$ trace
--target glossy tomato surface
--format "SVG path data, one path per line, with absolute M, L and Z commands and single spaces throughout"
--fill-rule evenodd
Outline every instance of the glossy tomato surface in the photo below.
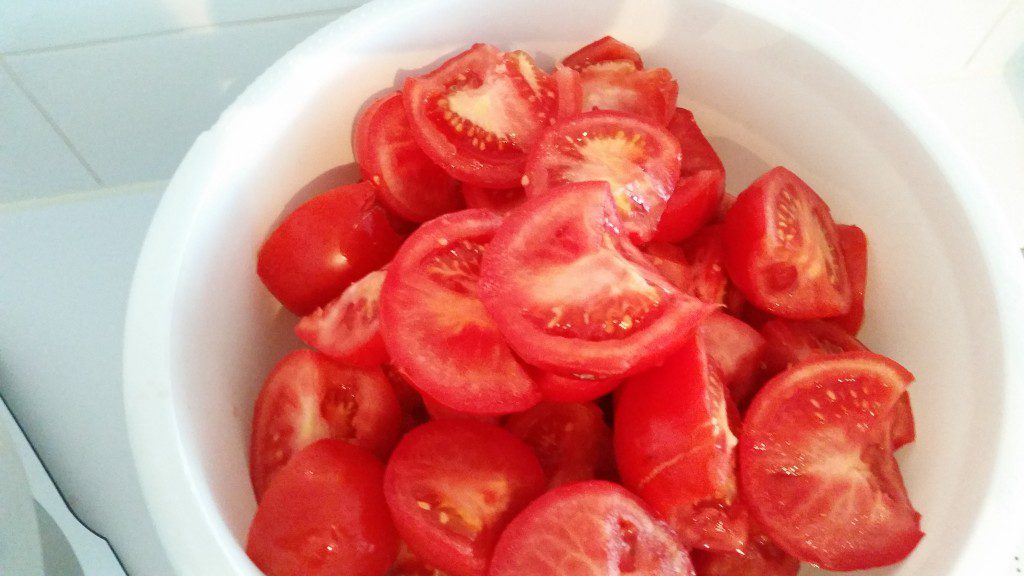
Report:
M 593 110 L 604 110 L 624 112 L 640 117 L 661 126 L 668 124 L 675 110 L 678 93 L 678 85 L 669 71 L 663 68 L 649 69 L 639 69 L 630 61 L 617 60 L 601 62 L 582 68 L 579 72 L 582 89 L 582 110 L 585 112 Z
M 505 219 L 484 256 L 481 271 L 481 298 L 510 345 L 527 362 L 560 375 L 595 380 L 619 378 L 640 371 L 659 362 L 684 343 L 701 319 L 714 308 L 680 293 L 648 265 L 640 252 L 626 239 L 607 183 L 576 183 L 531 199 Z
M 687 553 L 675 542 L 670 531 L 653 519 L 640 500 L 619 485 L 601 481 L 590 481 L 566 485 L 544 494 L 518 515 L 505 531 L 495 550 L 490 576 L 560 576 L 582 574 L 597 576 L 617 576 L 631 574 L 650 576 L 693 576 L 694 572 Z
M 569 376 L 561 376 L 548 372 L 541 371 L 535 375 L 535 379 L 545 399 L 554 402 L 586 402 L 594 400 L 615 390 L 621 384 L 621 379 L 617 378 L 598 379 L 594 378 L 580 378 Z
M 863 230 L 856 226 L 848 225 L 838 225 L 837 229 L 851 286 L 851 304 L 850 311 L 843 315 L 832 318 L 830 321 L 837 324 L 852 335 L 856 335 L 859 331 L 864 320 L 865 306 L 865 297 L 867 281 L 867 260 L 868 240 Z
M 727 552 L 699 550 L 692 553 L 692 559 L 698 576 L 797 576 L 800 569 L 800 562 L 780 549 L 764 535 L 758 534 L 750 537 L 747 543 L 740 550 Z
M 466 204 L 470 208 L 484 209 L 504 215 L 520 205 L 525 201 L 525 192 L 521 186 L 497 189 L 491 188 L 484 188 L 470 184 L 462 184 L 462 191 Z
M 290 311 L 301 316 L 310 313 L 337 297 L 348 285 L 388 262 L 401 243 L 401 239 L 392 227 L 383 208 L 377 204 L 373 185 L 364 182 L 339 187 L 307 201 L 286 217 L 264 242 L 258 254 L 257 273 L 270 292 Z
M 628 61 L 638 70 L 643 68 L 643 63 L 640 54 L 633 48 L 610 36 L 606 36 L 581 48 L 563 59 L 562 64 L 573 69 L 580 70 L 601 62 L 618 61 Z
M 406 435 L 396 448 L 387 466 L 384 481 L 385 495 L 398 531 L 413 552 L 423 560 L 455 576 L 480 576 L 486 574 L 493 548 L 501 532 L 517 513 L 544 490 L 546 482 L 542 468 L 528 446 L 510 433 L 496 426 L 465 420 L 446 420 L 427 423 Z
M 605 423 L 602 411 L 594 403 L 562 403 L 544 402 L 526 411 L 508 416 L 504 427 L 525 442 L 534 451 L 548 479 L 548 487 L 552 488 L 574 482 L 598 478 L 607 479 L 613 475 L 615 465 L 612 450 L 611 430 Z
M 858 570 L 895 563 L 906 557 L 921 539 L 920 516 L 912 507 L 888 438 L 891 413 L 913 378 L 905 368 L 887 358 L 867 352 L 850 352 L 810 360 L 794 366 L 772 379 L 755 397 L 747 413 L 740 438 L 740 474 L 744 498 L 764 531 L 784 550 L 799 559 L 833 570 Z
M 658 224 L 654 239 L 666 242 L 677 242 L 692 235 L 715 217 L 723 199 L 725 187 L 725 174 L 724 165 L 698 126 L 691 111 L 678 107 L 667 127 L 679 142 L 682 158 L 680 173 L 675 189 Z
M 258 508 L 249 530 L 246 551 L 255 564 L 268 576 L 333 576 L 339 574 L 358 576 L 381 576 L 396 558 L 398 540 L 382 491 L 383 466 L 367 451 L 337 440 L 321 440 L 298 453 L 271 482 Z
M 742 306 L 742 297 L 729 280 L 724 267 L 724 249 L 722 239 L 722 230 L 720 225 L 709 225 L 680 244 L 672 244 L 661 242 L 652 242 L 644 246 L 642 250 L 657 270 L 683 292 L 711 304 L 723 304 L 733 313 Z
M 409 237 L 390 265 L 381 295 L 381 332 L 393 363 L 400 367 L 417 389 L 446 406 L 464 412 L 496 414 L 525 410 L 540 401 L 540 393 L 535 383 L 513 354 L 479 298 L 478 285 L 480 263 L 502 218 L 490 211 L 467 210 L 440 217 L 425 224 Z
M 708 316 L 698 329 L 698 337 L 702 340 L 709 362 L 717 368 L 732 400 L 738 405 L 746 406 L 762 382 L 761 366 L 766 349 L 766 341 L 755 329 L 736 318 L 720 311 Z
M 259 500 L 274 475 L 296 452 L 320 439 L 331 438 L 345 441 L 369 450 L 380 458 L 386 457 L 397 441 L 401 420 L 400 409 L 391 386 L 379 368 L 356 368 L 343 365 L 320 353 L 310 350 L 298 350 L 289 354 L 278 363 L 267 379 L 257 399 L 254 412 L 250 451 L 250 474 L 256 496 Z
M 379 298 L 386 272 L 378 269 L 350 285 L 339 297 L 301 319 L 295 329 L 296 335 L 310 346 L 327 355 L 349 365 L 370 367 L 379 365 L 387 361 L 387 354 L 379 327 Z

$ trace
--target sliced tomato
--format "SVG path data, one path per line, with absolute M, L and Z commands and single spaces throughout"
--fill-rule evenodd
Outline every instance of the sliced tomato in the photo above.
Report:
M 431 419 L 436 420 L 461 420 L 459 419 L 473 420 L 489 424 L 500 425 L 500 417 L 495 415 L 462 412 L 451 408 L 439 402 L 428 396 L 424 396 L 423 401 L 425 408 Z
M 638 70 L 632 62 L 618 60 L 597 63 L 583 68 L 579 73 L 582 86 L 583 111 L 600 110 L 617 111 L 631 114 L 645 119 L 660 126 L 666 126 L 670 121 L 675 111 L 678 92 L 678 85 L 669 71 L 663 68 Z
M 659 222 L 654 239 L 666 242 L 677 242 L 691 236 L 703 226 L 714 219 L 722 202 L 725 188 L 725 174 L 724 165 L 699 128 L 691 112 L 682 108 L 677 108 L 667 128 L 679 140 L 682 156 L 681 172 L 673 193 Z
M 852 300 L 850 310 L 846 314 L 829 319 L 852 335 L 856 335 L 859 331 L 863 322 L 865 307 L 865 293 L 867 281 L 867 238 L 863 230 L 856 226 L 850 225 L 838 225 L 837 229 L 848 274 L 850 280 Z
M 675 542 L 670 531 L 653 519 L 641 501 L 620 486 L 608 482 L 596 480 L 565 485 L 548 492 L 528 506 L 506 529 L 495 550 L 490 576 L 559 576 L 581 574 L 596 576 L 617 576 L 631 574 L 650 576 L 693 576 L 693 568 L 687 553 Z
M 424 398 L 412 385 L 400 369 L 389 363 L 381 364 L 382 370 L 390 383 L 398 401 L 402 414 L 401 425 L 400 429 L 403 434 L 428 421 L 430 417 L 424 404 Z
M 736 196 L 726 193 L 723 196 L 715 215 L 714 222 L 723 222 L 727 213 L 735 203 L 736 199 Z
M 284 357 L 269 375 L 257 399 L 254 412 L 250 451 L 250 475 L 258 501 L 275 473 L 297 452 L 319 439 L 332 438 L 345 441 L 369 450 L 384 459 L 398 440 L 401 416 L 397 400 L 386 378 L 379 368 L 355 368 L 340 364 L 320 353 L 310 350 L 297 350 Z
M 548 487 L 552 488 L 574 482 L 599 478 L 607 479 L 613 475 L 614 463 L 611 442 L 611 429 L 605 424 L 602 410 L 592 403 L 556 403 L 544 402 L 527 411 L 509 416 L 505 423 L 505 428 L 525 442 L 535 452 L 548 479 Z
M 702 341 L 709 359 L 718 369 L 733 401 L 738 405 L 746 405 L 760 386 L 760 368 L 766 348 L 766 340 L 754 329 L 740 320 L 722 312 L 716 312 L 705 319 L 698 329 L 698 336 Z
M 834 324 L 820 320 L 799 321 L 780 319 L 772 319 L 765 322 L 760 330 L 766 341 L 764 364 L 769 374 L 773 375 L 795 364 L 811 358 L 851 351 L 866 351 L 867 349 L 861 342 Z
M 582 111 L 583 103 L 583 91 L 580 76 L 576 70 L 563 66 L 557 66 L 551 77 L 555 84 L 558 99 L 556 113 L 557 119 L 564 119 L 577 115 Z
M 852 298 L 850 284 L 836 229 L 828 207 L 813 190 L 793 173 L 781 167 L 776 167 L 760 177 L 741 194 L 726 216 L 724 227 L 725 262 L 730 277 L 752 304 L 777 316 L 798 319 L 820 318 L 844 314 L 850 310 Z
M 905 368 L 885 357 L 867 352 L 849 352 L 799 363 L 772 379 L 755 397 L 747 413 L 739 442 L 741 485 L 746 503 L 767 534 L 784 550 L 799 559 L 832 570 L 859 570 L 896 563 L 906 557 L 921 539 L 920 516 L 912 507 L 888 438 L 891 413 L 913 378 Z
M 425 562 L 413 553 L 406 544 L 402 543 L 399 549 L 398 556 L 391 568 L 387 571 L 386 576 L 449 576 L 448 574 Z
M 340 295 L 351 283 L 387 263 L 403 241 L 390 224 L 385 210 L 376 202 L 374 185 L 364 182 L 340 187 L 315 197 L 298 207 L 266 239 L 258 254 L 257 273 L 270 292 L 290 311 L 300 316 L 308 314 Z
M 396 558 L 398 540 L 382 491 L 383 467 L 369 452 L 337 440 L 321 440 L 297 453 L 271 482 L 257 510 L 248 532 L 246 552 L 259 569 L 269 576 L 329 576 L 340 574 L 359 576 L 380 576 Z
M 616 459 L 624 484 L 634 491 L 677 531 L 679 539 L 687 548 L 702 547 L 732 549 L 745 538 L 743 523 L 729 521 L 729 510 L 737 496 L 734 447 L 737 441 L 729 426 L 726 401 L 726 392 L 718 369 L 708 361 L 702 338 L 692 338 L 687 346 L 672 356 L 661 366 L 630 379 L 621 387 L 615 412 L 614 439 Z M 718 530 L 721 524 L 730 524 L 729 530 Z
M 530 200 L 506 218 L 483 257 L 480 284 L 482 300 L 511 347 L 527 362 L 559 375 L 591 380 L 609 380 L 635 373 L 656 364 L 683 345 L 701 319 L 714 308 L 682 294 L 645 263 L 643 256 L 625 237 L 608 185 L 603 182 L 575 183 Z
M 905 393 L 894 408 L 891 429 L 893 450 L 895 450 L 915 441 L 916 437 L 916 427 L 910 400 L 909 393 Z
M 457 179 L 484 187 L 503 188 L 519 185 L 525 161 L 525 152 L 542 130 L 556 117 L 559 108 L 557 86 L 551 76 L 539 69 L 528 54 L 519 51 L 506 54 L 487 44 L 477 44 L 468 50 L 455 56 L 430 73 L 406 79 L 403 89 L 403 98 L 414 136 L 427 156 Z
M 611 186 L 616 206 L 629 234 L 637 241 L 644 241 L 650 238 L 672 192 L 679 169 L 680 156 L 678 142 L 664 129 L 634 116 L 613 112 L 589 112 L 558 123 L 545 132 L 531 151 L 527 165 L 525 190 L 528 197 L 535 197 L 563 184 L 572 182 L 605 181 Z
M 606 36 L 581 48 L 563 59 L 562 64 L 573 69 L 580 70 L 601 62 L 618 61 L 627 61 L 633 64 L 634 68 L 638 70 L 643 69 L 643 63 L 640 54 L 633 48 L 610 36 Z
M 751 537 L 741 550 L 729 552 L 698 550 L 692 552 L 692 559 L 698 576 L 797 576 L 800 569 L 800 562 L 780 549 L 766 536 L 759 534 Z
M 440 217 L 425 224 L 409 237 L 390 265 L 381 294 L 381 332 L 393 362 L 401 368 L 418 390 L 450 408 L 464 412 L 496 414 L 525 410 L 540 401 L 539 389 L 512 353 L 478 296 L 479 267 L 485 248 L 501 221 L 500 217 L 488 211 L 468 210 Z
M 350 365 L 372 367 L 383 363 L 388 359 L 379 328 L 379 302 L 380 292 L 386 273 L 382 269 L 370 273 L 352 284 L 336 299 L 301 319 L 295 329 L 296 335 L 310 346 L 331 357 Z
M 480 576 L 486 574 L 493 547 L 505 526 L 528 503 L 543 492 L 546 482 L 542 468 L 528 446 L 510 433 L 496 426 L 465 420 L 446 420 L 427 423 L 406 435 L 395 449 L 387 466 L 384 481 L 384 492 L 398 531 L 413 552 L 425 561 L 457 576 Z
M 706 227 L 679 245 L 656 242 L 645 245 L 642 250 L 654 267 L 683 292 L 711 304 L 722 304 L 736 306 L 737 299 L 736 290 L 727 277 L 724 266 L 724 251 L 720 224 Z
M 607 379 L 568 377 L 541 371 L 539 374 L 535 375 L 535 379 L 545 399 L 554 402 L 586 402 L 594 400 L 611 392 L 619 386 L 621 379 L 615 378 Z
M 363 179 L 375 183 L 380 201 L 399 216 L 412 222 L 424 222 L 439 215 L 461 209 L 462 201 L 458 189 L 458 182 L 431 160 L 422 150 L 413 137 L 400 94 L 396 92 L 378 99 L 357 119 L 354 138 L 354 151 Z
M 498 214 L 504 215 L 520 205 L 525 201 L 525 193 L 522 187 L 496 189 L 482 188 L 465 182 L 462 186 L 462 193 L 465 199 L 466 205 L 470 208 L 489 210 Z

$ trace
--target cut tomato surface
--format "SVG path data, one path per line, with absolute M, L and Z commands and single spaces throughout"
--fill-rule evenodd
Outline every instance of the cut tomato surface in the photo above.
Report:
M 428 157 L 413 137 L 400 94 L 393 93 L 377 100 L 360 116 L 355 127 L 354 150 L 363 178 L 375 184 L 380 201 L 399 216 L 412 222 L 424 222 L 439 215 L 461 209 L 463 202 L 458 190 L 458 182 Z
M 678 107 L 667 129 L 679 140 L 682 157 L 680 175 L 673 193 L 659 222 L 653 239 L 666 242 L 678 242 L 694 234 L 703 226 L 715 218 L 723 199 L 725 187 L 725 174 L 724 165 L 698 126 L 691 111 Z
M 429 74 L 407 78 L 403 88 L 403 98 L 414 136 L 424 152 L 436 163 L 457 179 L 484 187 L 502 188 L 518 185 L 524 170 L 525 152 L 542 130 L 559 114 L 558 83 L 535 64 L 530 56 L 520 51 L 503 53 L 488 44 L 477 44 L 468 50 L 453 57 Z
M 528 197 L 542 195 L 554 188 L 569 182 L 604 181 L 610 185 L 616 206 L 629 234 L 637 241 L 644 241 L 650 238 L 672 193 L 679 170 L 680 159 L 679 144 L 666 129 L 634 116 L 615 112 L 588 112 L 558 123 L 547 130 L 530 151 L 525 180 L 525 189 Z
M 246 552 L 260 570 L 269 576 L 330 576 L 341 574 L 356 576 L 380 576 L 396 558 L 398 540 L 382 491 L 383 467 L 369 452 L 337 440 L 321 440 L 298 453 L 271 482 L 258 508 L 248 533 Z
M 888 438 L 892 412 L 914 377 L 904 368 L 886 357 L 866 352 L 849 352 L 799 363 L 774 378 L 755 396 L 744 421 L 740 439 L 741 486 L 746 503 L 767 534 L 784 550 L 799 559 L 833 570 L 856 570 L 895 563 L 905 558 L 921 539 L 920 516 L 912 507 Z
M 403 434 L 428 421 L 430 417 L 426 409 L 422 395 L 415 389 L 400 369 L 389 363 L 381 364 L 381 368 L 390 383 L 398 401 L 402 414 L 400 430 Z
M 738 302 L 736 290 L 727 277 L 724 265 L 724 251 L 720 225 L 710 225 L 678 245 L 659 242 L 651 242 L 642 248 L 652 265 L 678 288 L 685 293 L 711 304 L 724 304 L 732 310 Z
M 592 378 L 588 379 L 573 377 L 561 376 L 548 372 L 542 371 L 535 375 L 535 379 L 545 399 L 554 402 L 586 402 L 594 400 L 611 392 L 619 386 L 621 379 L 616 378 L 600 379 Z
M 630 61 L 617 60 L 597 63 L 581 69 L 579 73 L 582 86 L 582 110 L 585 112 L 593 110 L 604 110 L 624 112 L 640 117 L 660 126 L 664 126 L 669 123 L 675 111 L 679 85 L 665 68 L 639 69 Z
M 472 420 L 490 424 L 499 425 L 501 419 L 498 415 L 493 415 L 474 413 L 468 413 L 453 409 L 439 402 L 428 396 L 423 396 L 423 402 L 426 410 L 431 420 Z
M 582 574 L 597 576 L 617 576 L 631 574 L 650 576 L 693 576 L 694 572 L 687 553 L 674 541 L 671 532 L 651 517 L 642 502 L 619 485 L 601 481 L 590 481 L 566 485 L 548 492 L 535 501 L 515 518 L 503 534 L 495 550 L 490 576 L 560 576 Z
M 844 314 L 850 310 L 852 299 L 850 283 L 837 232 L 828 207 L 810 187 L 793 173 L 777 166 L 760 177 L 741 194 L 727 214 L 724 225 L 725 264 L 731 279 L 754 305 L 777 316 L 796 319 L 822 318 Z
M 502 219 L 493 213 L 481 210 L 468 210 L 439 217 L 424 225 L 409 237 L 390 265 L 381 293 L 381 332 L 394 364 L 400 367 L 417 389 L 446 406 L 464 412 L 496 414 L 525 410 L 540 401 L 540 391 L 509 348 L 478 296 L 478 282 L 481 257 Z
M 431 421 L 407 434 L 396 448 L 387 466 L 384 481 L 385 496 L 400 535 L 414 553 L 426 562 L 456 576 L 481 576 L 486 574 L 493 547 L 504 528 L 521 509 L 543 492 L 546 482 L 542 468 L 528 446 L 510 433 L 496 426 L 464 420 Z
M 722 312 L 716 312 L 704 320 L 698 329 L 698 336 L 702 341 L 710 362 L 717 367 L 733 401 L 738 405 L 746 405 L 757 390 L 761 381 L 760 368 L 766 348 L 766 341 L 756 330 L 740 320 Z
M 581 48 L 563 59 L 562 64 L 573 69 L 580 70 L 602 62 L 626 61 L 631 63 L 637 71 L 644 68 L 640 54 L 633 48 L 610 36 L 606 36 Z
M 331 438 L 345 441 L 369 450 L 384 459 L 398 440 L 401 417 L 399 405 L 389 382 L 379 368 L 356 368 L 343 365 L 320 353 L 310 350 L 298 350 L 289 354 L 278 363 L 267 379 L 257 399 L 254 412 L 250 452 L 250 476 L 258 500 L 272 478 L 296 452 L 320 439 Z
M 852 335 L 856 335 L 859 331 L 863 322 L 865 309 L 865 296 L 867 281 L 867 255 L 868 243 L 867 238 L 863 230 L 856 226 L 848 225 L 838 225 L 837 230 L 851 286 L 851 307 L 848 313 L 829 319 Z
M 398 556 L 391 568 L 387 571 L 385 576 L 450 576 L 449 574 L 425 562 L 413 553 L 406 544 L 402 543 L 399 549 Z
M 378 269 L 350 285 L 339 297 L 300 320 L 295 329 L 296 335 L 310 346 L 331 357 L 350 365 L 370 367 L 379 365 L 387 361 L 387 353 L 379 330 L 379 304 L 380 292 L 386 272 Z
M 760 533 L 751 537 L 741 550 L 729 552 L 698 550 L 691 553 L 697 576 L 798 576 L 801 562 L 780 549 L 768 538 Z
M 260 249 L 257 262 L 257 273 L 270 292 L 290 311 L 300 316 L 308 314 L 331 301 L 353 282 L 387 263 L 403 241 L 392 227 L 385 211 L 376 201 L 374 185 L 364 182 L 337 188 L 311 199 L 292 212 L 268 237 Z
M 509 212 L 520 205 L 525 201 L 525 192 L 521 186 L 498 189 L 479 187 L 465 182 L 462 186 L 462 193 L 469 208 L 484 209 L 503 215 Z
M 525 412 L 511 415 L 506 419 L 505 428 L 525 442 L 535 452 L 548 479 L 548 487 L 552 488 L 574 482 L 598 478 L 607 479 L 613 475 L 614 463 L 611 441 L 611 431 L 605 423 L 602 411 L 594 403 L 557 403 L 543 402 Z
M 529 363 L 559 375 L 592 380 L 621 378 L 656 364 L 683 345 L 701 319 L 711 312 L 714 307 L 682 294 L 645 262 L 642 254 L 626 239 L 608 185 L 602 182 L 572 184 L 530 200 L 506 218 L 483 257 L 480 286 L 482 299 L 501 331 L 514 350 Z

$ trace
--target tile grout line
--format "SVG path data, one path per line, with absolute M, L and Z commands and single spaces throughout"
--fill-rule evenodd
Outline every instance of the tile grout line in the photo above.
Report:
M 7 61 L 5 56 L 0 56 L 0 68 L 7 72 L 13 83 L 29 102 L 40 114 L 62 141 L 68 149 L 93 179 L 98 186 L 104 186 L 103 180 L 73 144 L 65 132 L 60 128 L 52 117 L 35 97 L 27 88 Z
M 968 68 L 979 55 L 992 35 L 1007 17 L 1014 7 L 1018 0 L 1009 0 L 984 36 L 983 36 L 962 67 L 964 69 Z
M 85 191 L 68 193 L 56 196 L 43 196 L 4 203 L 0 203 L 0 214 L 6 214 L 50 206 L 60 205 L 111 197 L 143 193 L 155 188 L 165 188 L 170 180 L 155 180 L 101 188 Z
M 44 47 L 15 50 L 4 53 L 0 57 L 24 56 L 103 45 L 135 40 L 161 37 L 220 28 L 236 27 L 245 25 L 277 22 L 333 14 L 342 14 L 356 8 L 352 7 L 319 10 L 300 13 L 221 22 L 134 34 Z

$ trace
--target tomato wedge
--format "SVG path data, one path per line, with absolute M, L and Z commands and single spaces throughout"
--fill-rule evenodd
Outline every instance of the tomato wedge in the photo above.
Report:
M 484 209 L 503 215 L 509 212 L 520 205 L 525 201 L 525 192 L 521 186 L 509 188 L 496 189 L 484 188 L 465 183 L 462 186 L 462 193 L 469 208 Z
M 675 110 L 678 93 L 678 85 L 669 71 L 663 68 L 640 70 L 630 61 L 615 60 L 596 63 L 581 69 L 579 73 L 582 86 L 583 111 L 600 110 L 617 111 L 631 114 L 645 119 L 660 126 L 669 124 Z
M 606 182 L 591 182 L 567 185 L 530 200 L 506 218 L 482 259 L 480 285 L 482 300 L 511 347 L 527 362 L 559 375 L 591 380 L 620 378 L 657 364 L 682 345 L 702 318 L 714 308 L 682 294 L 645 263 L 643 256 L 622 234 L 622 225 Z
M 390 225 L 386 211 L 376 203 L 374 185 L 364 182 L 340 187 L 313 198 L 297 208 L 270 234 L 260 249 L 257 262 L 257 273 L 270 292 L 289 310 L 299 316 L 306 315 L 335 298 L 351 283 L 387 263 L 403 241 Z
M 448 574 L 427 563 L 424 562 L 410 550 L 406 544 L 402 543 L 399 549 L 398 556 L 391 568 L 387 571 L 386 576 L 449 576 Z
M 310 346 L 329 356 L 349 365 L 371 367 L 387 362 L 387 354 L 379 329 L 379 302 L 380 292 L 386 273 L 382 269 L 370 273 L 352 284 L 336 299 L 301 319 L 295 329 L 296 335 Z
M 396 92 L 381 98 L 372 104 L 356 121 L 354 151 L 363 179 L 375 183 L 380 201 L 399 216 L 412 222 L 424 222 L 439 215 L 463 208 L 458 189 L 458 182 L 432 161 L 422 150 L 413 137 L 400 94 Z
M 557 116 L 559 108 L 558 85 L 551 76 L 539 69 L 530 56 L 523 52 L 503 53 L 488 44 L 476 44 L 468 50 L 455 56 L 430 73 L 406 79 L 403 89 L 403 98 L 414 136 L 426 155 L 455 178 L 481 186 L 495 188 L 511 187 L 520 183 L 525 161 L 524 153 L 543 129 Z
M 427 396 L 423 396 L 423 402 L 426 410 L 431 420 L 456 420 L 463 419 L 498 425 L 500 424 L 500 417 L 495 415 L 468 413 L 459 411 L 451 408 Z
M 658 224 L 654 239 L 665 242 L 677 242 L 689 237 L 715 217 L 725 193 L 725 174 L 724 165 L 699 128 L 691 111 L 678 107 L 667 129 L 679 140 L 682 157 L 681 171 L 673 193 Z
M 528 446 L 510 433 L 496 426 L 465 420 L 432 421 L 408 433 L 397 446 L 385 471 L 384 492 L 398 532 L 413 552 L 423 560 L 457 576 L 483 576 L 486 572 L 493 548 L 504 527 L 528 503 L 543 492 L 546 482 L 542 468 Z
M 680 156 L 679 145 L 667 130 L 636 117 L 621 113 L 600 111 L 582 114 L 554 125 L 543 134 L 530 152 L 526 172 L 526 193 L 528 197 L 541 195 L 558 186 L 569 182 L 604 181 L 610 185 L 617 207 L 628 232 L 637 241 L 645 241 L 650 238 L 672 193 L 679 170 Z
M 802 362 L 775 377 L 755 397 L 747 413 L 739 442 L 741 486 L 747 504 L 768 535 L 784 550 L 795 557 L 831 570 L 858 570 L 895 563 L 905 558 L 921 539 L 920 515 L 913 509 L 888 440 L 889 421 L 894 408 L 914 377 L 905 368 L 885 357 L 866 352 L 849 352 Z
M 836 229 L 827 206 L 813 190 L 793 173 L 777 166 L 760 177 L 741 194 L 727 214 L 724 225 L 725 261 L 730 278 L 754 305 L 777 316 L 796 319 L 820 318 L 845 314 L 850 310 L 852 298 L 850 284 Z
M 248 533 L 246 552 L 260 570 L 271 576 L 330 576 L 341 574 L 356 576 L 380 576 L 396 558 L 398 540 L 382 491 L 383 467 L 369 452 L 336 440 L 321 440 L 297 453 L 272 481 L 260 503 Z
M 566 377 L 542 371 L 535 375 L 535 379 L 545 399 L 554 402 L 586 402 L 594 400 L 611 392 L 617 388 L 622 380 L 617 378 L 606 379 Z
M 761 534 L 753 535 L 740 550 L 731 552 L 696 550 L 692 552 L 692 559 L 698 576 L 797 576 L 800 569 L 800 562 L 780 549 L 768 538 Z
M 526 410 L 540 400 L 540 391 L 507 345 L 479 299 L 477 287 L 481 258 L 489 248 L 485 248 L 501 221 L 500 217 L 488 211 L 467 210 L 440 217 L 425 224 L 409 237 L 390 265 L 381 293 L 381 332 L 393 362 L 402 369 L 417 389 L 446 406 L 463 412 L 497 414 Z
M 643 63 L 640 54 L 633 48 L 610 36 L 606 36 L 581 48 L 563 59 L 562 64 L 573 69 L 580 70 L 601 62 L 618 61 L 627 61 L 633 64 L 634 68 L 638 70 L 643 68 Z
M 710 304 L 725 304 L 731 313 L 742 306 L 742 297 L 728 279 L 724 266 L 724 252 L 721 225 L 710 225 L 678 245 L 659 242 L 651 242 L 642 248 L 652 265 L 683 292 Z
M 760 369 L 766 348 L 766 340 L 757 331 L 740 320 L 722 312 L 716 312 L 705 319 L 698 329 L 698 336 L 703 342 L 709 360 L 719 371 L 731 398 L 738 405 L 746 405 L 760 386 Z
M 390 385 L 379 368 L 366 369 L 345 366 L 320 353 L 310 350 L 296 350 L 284 357 L 269 375 L 257 399 L 254 412 L 250 452 L 250 475 L 258 501 L 271 479 L 294 454 L 315 441 L 326 438 L 342 440 L 369 450 L 384 459 L 398 440 L 401 415 L 397 401 Z
M 653 519 L 640 501 L 620 486 L 605 481 L 590 481 L 566 485 L 547 492 L 531 504 L 513 520 L 502 536 L 495 549 L 490 576 L 560 576 L 582 574 L 594 576 L 617 576 L 631 574 L 650 576 L 693 576 L 694 572 L 687 553 L 673 540 L 671 532 Z
M 834 323 L 841 327 L 852 335 L 856 335 L 859 331 L 863 322 L 865 309 L 865 295 L 867 280 L 867 238 L 863 230 L 856 226 L 850 225 L 838 225 L 837 230 L 850 281 L 852 299 L 849 313 L 829 319 Z
M 574 482 L 599 478 L 607 479 L 613 475 L 614 465 L 611 441 L 611 431 L 605 423 L 602 410 L 592 403 L 556 403 L 544 402 L 522 413 L 510 415 L 505 423 L 505 428 L 525 442 L 534 451 L 548 479 L 548 489 Z

